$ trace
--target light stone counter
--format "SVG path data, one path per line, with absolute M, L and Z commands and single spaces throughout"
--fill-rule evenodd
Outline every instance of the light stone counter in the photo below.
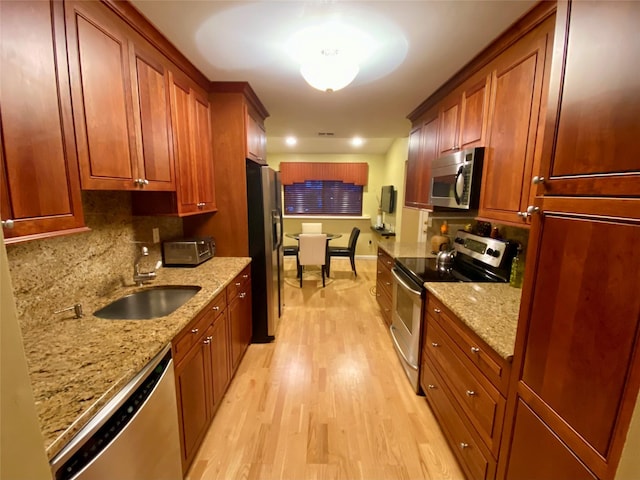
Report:
M 443 303 L 502 357 L 510 361 L 513 357 L 521 294 L 522 290 L 512 287 L 507 283 L 442 283 L 428 282 L 424 284 L 428 291 Z
M 123 287 L 107 297 L 81 300 L 85 316 L 74 320 L 72 312 L 47 326 L 33 327 L 23 331 L 24 343 L 37 410 L 43 433 L 48 457 L 52 458 L 94 415 L 108 401 L 142 369 L 212 299 L 250 262 L 251 258 L 214 258 L 195 268 L 161 268 L 156 279 L 142 287 Z M 198 285 L 203 288 L 192 298 L 170 315 L 152 320 L 109 320 L 93 317 L 93 312 L 124 295 L 147 288 L 162 285 Z
M 435 254 L 431 253 L 431 243 L 419 243 L 415 242 L 411 243 L 407 242 L 398 242 L 391 240 L 386 240 L 378 243 L 378 246 L 394 258 L 401 257 L 413 257 L 424 258 L 435 257 Z

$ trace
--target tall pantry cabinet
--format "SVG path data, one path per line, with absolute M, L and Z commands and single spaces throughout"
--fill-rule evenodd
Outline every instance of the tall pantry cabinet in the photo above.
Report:
M 560 2 L 558 6 L 547 115 L 540 173 L 536 179 L 537 196 L 531 209 L 533 217 L 522 300 L 508 412 L 498 477 L 509 479 L 535 478 L 614 479 L 640 386 L 640 249 L 640 121 L 640 80 L 633 59 L 640 57 L 640 4 L 636 2 Z

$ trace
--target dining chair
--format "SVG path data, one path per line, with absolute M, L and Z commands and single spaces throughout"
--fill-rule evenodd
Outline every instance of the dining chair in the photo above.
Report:
M 325 287 L 326 257 L 327 238 L 326 234 L 300 234 L 299 239 L 298 266 L 298 273 L 300 280 L 300 287 L 302 287 L 304 265 L 320 265 L 321 267 L 323 288 Z
M 317 234 L 322 233 L 322 223 L 303 223 L 301 224 L 302 228 L 302 233 L 312 233 Z
M 355 253 L 357 241 L 360 233 L 360 228 L 354 227 L 351 232 L 348 244 L 346 247 L 342 246 L 328 247 L 326 265 L 327 276 L 330 277 L 330 269 L 331 257 L 349 257 L 353 273 L 357 278 L 357 273 L 355 263 Z

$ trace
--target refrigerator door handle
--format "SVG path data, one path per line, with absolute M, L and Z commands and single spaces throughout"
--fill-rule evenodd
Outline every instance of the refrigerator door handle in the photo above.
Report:
M 277 250 L 281 247 L 282 243 L 282 226 L 281 219 L 282 217 L 280 211 L 277 209 L 271 211 L 272 222 L 272 226 L 273 232 L 272 230 L 273 240 L 273 249 Z

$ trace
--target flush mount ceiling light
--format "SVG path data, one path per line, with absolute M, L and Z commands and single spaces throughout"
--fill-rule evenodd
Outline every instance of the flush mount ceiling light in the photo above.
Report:
M 359 147 L 363 145 L 364 144 L 364 140 L 360 137 L 353 137 L 351 140 L 351 145 L 354 147 Z
M 295 146 L 297 143 L 297 138 L 293 136 L 287 136 L 285 139 L 285 143 L 289 146 Z
M 311 86 L 319 90 L 331 92 L 344 88 L 352 82 L 359 72 L 360 66 L 370 55 L 375 47 L 375 42 L 366 34 L 355 28 L 337 21 L 332 21 L 322 25 L 308 27 L 294 34 L 289 41 L 289 48 L 291 56 L 299 63 L 302 76 Z

